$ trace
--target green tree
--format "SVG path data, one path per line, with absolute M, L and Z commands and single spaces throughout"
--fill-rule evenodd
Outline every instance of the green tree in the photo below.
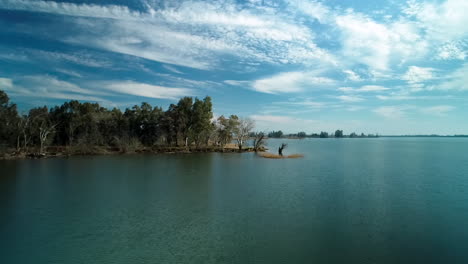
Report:
M 2 144 L 5 148 L 13 146 L 19 134 L 18 125 L 20 121 L 20 117 L 18 115 L 17 108 L 16 104 L 10 104 L 8 95 L 4 91 L 0 90 L 0 148 Z
M 269 133 L 268 132 L 268 137 L 273 138 L 279 138 L 283 137 L 283 133 L 280 129 L 279 131 L 273 131 Z
M 185 97 L 180 99 L 177 105 L 176 110 L 177 114 L 175 117 L 176 127 L 177 133 L 181 136 L 184 143 L 185 147 L 188 147 L 189 143 L 189 136 L 192 129 L 193 122 L 192 119 L 192 115 L 193 99 L 190 97 Z
M 319 136 L 321 138 L 328 138 L 329 136 L 327 132 L 324 132 L 322 131 Z
M 343 136 L 343 130 L 336 130 L 334 135 L 336 139 L 337 138 L 342 138 Z
M 213 117 L 212 110 L 212 105 L 211 98 L 208 96 L 201 100 L 197 98 L 195 100 L 192 111 L 192 126 L 191 130 L 192 138 L 195 143 L 196 147 L 198 147 L 202 144 L 208 144 L 209 136 L 211 135 L 211 131 L 215 128 L 211 121 Z
M 305 138 L 307 136 L 305 132 L 299 132 L 297 135 L 297 137 L 301 138 Z

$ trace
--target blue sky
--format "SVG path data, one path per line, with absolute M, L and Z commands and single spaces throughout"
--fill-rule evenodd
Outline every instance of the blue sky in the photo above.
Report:
M 0 89 L 5 90 L 23 111 L 35 106 L 59 104 L 70 99 L 98 102 L 107 107 L 125 108 L 143 101 L 166 107 L 182 96 L 213 97 L 215 116 L 235 114 L 255 120 L 257 130 L 272 130 L 317 132 L 343 129 L 345 133 L 356 132 L 388 134 L 468 134 L 468 15 L 468 0 L 428 1 L 355 1 L 243 0 L 197 1 L 121 0 L 42 1 L 34 0 L 0 0 Z

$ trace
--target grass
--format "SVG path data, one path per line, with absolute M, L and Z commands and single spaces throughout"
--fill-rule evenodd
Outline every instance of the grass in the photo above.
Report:
M 271 153 L 265 152 L 263 153 L 259 153 L 258 155 L 264 158 L 274 159 L 278 159 L 295 158 L 301 158 L 305 156 L 301 154 L 295 154 L 284 156 L 279 155 Z

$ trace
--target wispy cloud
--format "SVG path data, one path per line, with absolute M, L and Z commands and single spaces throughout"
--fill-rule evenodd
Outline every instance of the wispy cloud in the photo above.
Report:
M 44 98 L 70 100 L 79 100 L 101 102 L 107 102 L 109 97 L 137 96 L 150 98 L 171 99 L 171 100 L 185 96 L 190 96 L 196 93 L 191 89 L 166 87 L 131 81 L 98 81 L 83 83 L 83 87 L 69 82 L 58 79 L 56 77 L 47 75 L 36 75 L 32 76 L 26 76 L 15 78 L 14 80 L 7 78 L 0 78 L 0 87 L 15 96 L 40 97 Z
M 447 41 L 459 40 L 468 34 L 468 30 L 466 26 L 468 23 L 468 18 L 465 11 L 468 9 L 468 1 L 449 0 L 434 2 L 422 2 L 413 0 L 407 1 L 407 7 L 402 11 L 420 22 L 420 26 L 424 28 L 427 32 L 429 37 L 435 40 L 444 42 Z
M 338 99 L 344 102 L 361 102 L 365 100 L 361 97 L 357 96 L 344 95 L 340 95 L 342 96 L 337 96 L 337 100 Z
M 433 68 L 424 67 L 410 66 L 407 71 L 403 76 L 402 79 L 407 81 L 412 84 L 417 83 L 425 82 L 426 81 L 435 78 L 434 73 L 435 69 Z
M 13 83 L 11 79 L 7 78 L 0 78 L 0 90 L 9 90 L 13 87 Z
M 127 6 L 110 5 L 106 6 L 94 4 L 78 4 L 62 2 L 46 1 L 36 0 L 38 1 L 24 0 L 4 0 L 0 2 L 0 8 L 14 10 L 18 10 L 40 12 L 53 13 L 62 15 L 77 16 L 100 18 L 125 19 L 137 19 L 142 15 L 138 12 L 131 11 Z
M 335 83 L 335 81 L 329 78 L 325 77 L 315 76 L 318 74 L 314 72 L 286 72 L 266 78 L 260 79 L 253 82 L 252 87 L 255 91 L 266 93 L 274 94 L 281 93 L 292 93 L 304 91 L 306 89 L 311 89 L 318 88 L 331 85 Z
M 449 112 L 455 109 L 455 107 L 454 106 L 446 105 L 439 105 L 437 106 L 427 107 L 421 108 L 421 112 L 432 115 L 439 116 L 446 116 L 448 112 Z
M 336 27 L 341 31 L 342 53 L 347 59 L 356 63 L 362 63 L 375 70 L 388 70 L 392 65 L 423 56 L 427 50 L 427 44 L 420 34 L 419 30 L 414 23 L 406 21 L 388 24 L 380 23 L 363 14 L 351 12 L 350 13 L 336 16 Z
M 343 87 L 338 88 L 338 90 L 347 93 L 356 93 L 375 92 L 380 92 L 389 90 L 389 88 L 377 85 L 367 85 L 363 86 L 359 87 L 361 88 Z
M 463 49 L 463 45 L 459 42 L 449 42 L 437 48 L 437 54 L 436 58 L 443 60 L 454 60 L 452 59 L 460 60 L 464 60 L 467 56 L 467 52 Z
M 287 64 L 291 63 L 308 64 L 320 62 L 335 63 L 333 56 L 323 49 L 314 44 L 314 35 L 309 28 L 295 22 L 294 17 L 283 16 L 260 9 L 244 9 L 233 2 L 216 2 L 186 1 L 159 9 L 148 4 L 145 12 L 132 11 L 126 6 L 108 5 L 104 6 L 85 4 L 59 3 L 51 1 L 8 0 L 0 4 L 0 8 L 52 13 L 83 18 L 74 24 L 81 29 L 79 34 L 65 38 L 66 42 L 95 47 L 170 64 L 201 69 L 210 69 L 220 64 L 219 55 L 228 54 L 235 56 L 242 61 L 261 61 L 274 64 Z M 88 18 L 93 18 L 92 23 L 88 23 Z
M 226 81 L 222 81 L 225 83 L 232 86 L 248 86 L 252 83 L 250 81 L 236 80 L 224 80 Z
M 459 68 L 454 71 L 447 76 L 445 81 L 444 81 L 439 84 L 431 86 L 431 89 L 440 90 L 468 90 L 468 63 L 466 63 Z
M 103 88 L 112 92 L 130 95 L 145 97 L 149 98 L 170 99 L 176 99 L 185 96 L 190 96 L 194 95 L 194 91 L 190 89 L 184 88 L 178 88 L 166 87 L 141 83 L 130 81 L 114 81 L 110 82 L 104 82 Z
M 163 69 L 164 68 L 174 73 L 181 74 L 182 74 L 184 73 L 178 70 L 174 67 L 169 65 L 163 65 Z
M 75 84 L 60 80 L 52 76 L 46 75 L 34 75 L 32 76 L 24 76 L 13 79 L 7 79 L 7 85 L 3 88 L 10 94 L 14 96 L 19 96 L 43 98 L 70 100 L 81 100 L 99 102 L 105 102 L 107 100 L 99 96 L 107 95 L 104 93 L 83 88 Z
M 362 81 L 362 79 L 358 74 L 351 70 L 343 70 L 343 72 L 347 75 L 347 79 L 351 81 Z
M 405 117 L 407 113 L 407 110 L 414 108 L 414 106 L 402 105 L 404 106 L 385 106 L 379 107 L 373 110 L 373 112 L 383 117 L 390 119 L 400 119 Z

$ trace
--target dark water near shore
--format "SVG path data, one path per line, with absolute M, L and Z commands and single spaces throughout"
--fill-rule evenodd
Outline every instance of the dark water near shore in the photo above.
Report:
M 268 141 L 273 150 L 282 142 L 289 143 L 286 154 L 299 153 L 306 154 L 303 159 L 274 160 L 259 158 L 252 153 L 236 154 L 184 154 L 75 157 L 63 159 L 0 161 L 0 263 L 270 263 L 468 263 L 468 138 L 381 138 L 377 139 L 319 139 Z

